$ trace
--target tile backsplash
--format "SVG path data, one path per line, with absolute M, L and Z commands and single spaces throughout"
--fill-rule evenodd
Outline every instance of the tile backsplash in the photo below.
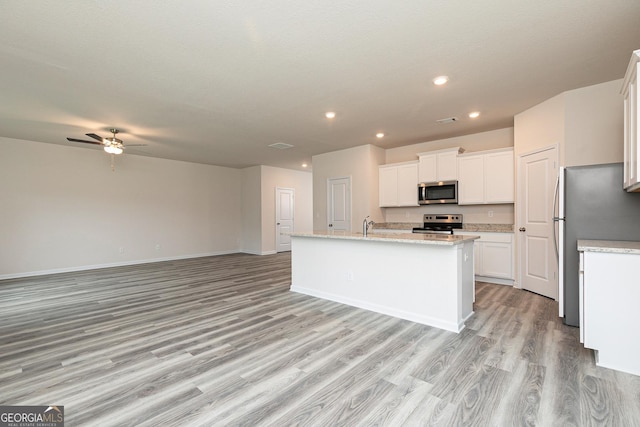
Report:
M 444 205 L 433 205 L 414 207 L 383 208 L 384 214 L 385 222 L 401 222 L 418 223 L 422 222 L 423 214 L 430 213 L 458 213 L 463 215 L 463 219 L 465 223 L 495 224 L 514 224 L 514 204 L 480 205 L 464 205 L 446 204 Z

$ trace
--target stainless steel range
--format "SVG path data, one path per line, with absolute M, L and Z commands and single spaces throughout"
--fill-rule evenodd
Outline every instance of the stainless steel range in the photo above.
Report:
M 453 234 L 454 229 L 462 229 L 463 225 L 462 223 L 463 219 L 463 214 L 423 214 L 423 227 L 413 228 L 413 233 L 423 233 L 427 234 L 432 233 L 444 233 Z

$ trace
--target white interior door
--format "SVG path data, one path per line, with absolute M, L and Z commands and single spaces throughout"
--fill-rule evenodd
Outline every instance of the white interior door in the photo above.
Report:
M 327 192 L 328 202 L 327 200 L 328 212 L 327 218 L 328 222 L 327 226 L 328 230 L 338 230 L 351 231 L 351 224 L 350 226 L 351 211 L 350 177 L 344 177 L 342 178 L 332 178 L 328 179 Z
M 291 239 L 290 235 L 294 230 L 294 189 L 284 188 L 276 188 L 276 251 L 278 252 L 291 251 Z
M 520 284 L 521 288 L 558 300 L 558 269 L 554 246 L 553 226 L 553 204 L 554 192 L 557 174 L 557 150 L 555 146 L 535 153 L 520 156 L 518 164 L 518 174 L 519 188 L 517 202 L 518 210 L 517 238 L 518 236 Z

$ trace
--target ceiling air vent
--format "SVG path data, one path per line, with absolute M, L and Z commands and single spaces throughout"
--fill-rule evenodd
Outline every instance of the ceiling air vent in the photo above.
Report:
M 455 117 L 448 117 L 450 118 L 445 118 L 437 120 L 436 121 L 437 123 L 442 124 L 453 123 L 457 121 L 458 119 Z
M 269 147 L 275 148 L 278 149 L 288 149 L 293 147 L 293 145 L 281 142 L 277 142 L 277 143 L 270 144 Z

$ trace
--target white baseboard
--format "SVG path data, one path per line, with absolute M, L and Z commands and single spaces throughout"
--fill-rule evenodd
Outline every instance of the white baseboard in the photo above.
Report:
M 260 255 L 258 256 L 266 255 L 270 255 L 278 253 L 275 250 L 271 251 L 257 251 L 243 250 L 239 251 L 242 253 L 253 255 Z
M 356 307 L 375 312 L 395 317 L 438 328 L 457 333 L 461 332 L 465 326 L 464 321 L 471 317 L 473 311 L 464 320 L 459 323 L 451 322 L 438 318 L 421 314 L 397 309 L 393 307 L 385 306 L 343 296 L 298 286 L 292 285 L 290 288 L 291 291 Z
M 482 276 L 476 275 L 475 278 L 476 281 L 489 283 L 496 284 L 511 286 L 514 286 L 514 280 L 510 279 L 506 279 L 491 277 Z
M 0 275 L 0 280 L 30 277 L 54 274 L 65 273 L 98 269 L 114 267 L 118 267 L 167 261 L 205 257 L 231 254 L 240 252 L 236 250 L 231 251 L 221 251 L 206 253 L 183 255 L 178 256 L 147 259 L 110 263 L 89 265 L 69 267 L 45 270 L 32 271 L 19 273 L 12 273 Z

